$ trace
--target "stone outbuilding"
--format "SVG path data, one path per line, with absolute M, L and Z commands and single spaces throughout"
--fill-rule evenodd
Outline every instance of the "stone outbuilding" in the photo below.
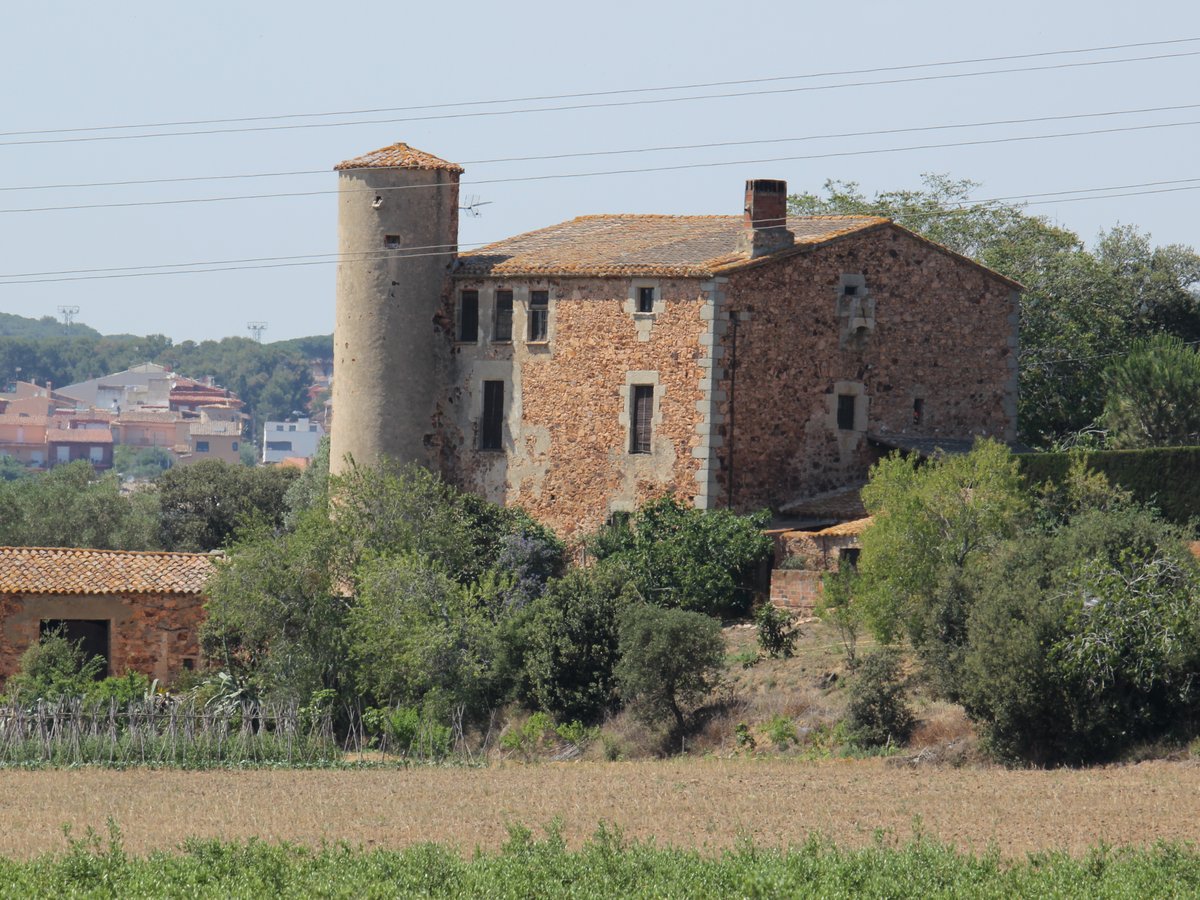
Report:
M 133 670 L 168 684 L 200 663 L 198 632 L 204 617 L 205 586 L 215 567 L 211 554 L 119 551 L 90 549 L 0 547 L 0 683 L 18 671 L 21 654 L 45 632 L 59 628 L 71 641 L 81 641 L 85 651 L 106 659 L 105 674 L 117 675 Z
M 339 164 L 339 263 L 331 462 L 335 470 L 388 457 L 425 464 L 460 486 L 496 502 L 521 505 L 564 535 L 578 534 L 667 491 L 699 508 L 770 509 L 777 513 L 864 481 L 871 463 L 901 441 L 969 442 L 982 435 L 1010 441 L 1016 437 L 1018 284 L 884 218 L 869 216 L 788 217 L 785 181 L 747 181 L 741 216 L 586 215 L 461 254 L 457 252 L 458 166 L 400 144 Z

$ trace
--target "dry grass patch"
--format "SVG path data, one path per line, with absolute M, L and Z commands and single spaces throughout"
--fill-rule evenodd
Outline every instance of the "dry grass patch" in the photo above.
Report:
M 64 848 L 60 826 L 71 823 L 76 832 L 114 817 L 134 853 L 173 848 L 188 836 L 299 842 L 346 841 L 353 845 L 399 847 L 427 841 L 447 842 L 465 850 L 498 847 L 506 837 L 505 823 L 541 824 L 560 816 L 568 842 L 577 847 L 601 821 L 617 823 L 629 837 L 707 850 L 731 846 L 742 835 L 769 846 L 795 844 L 817 831 L 848 847 L 867 845 L 880 833 L 899 844 L 910 838 L 917 818 L 925 834 L 977 851 L 993 844 L 1008 856 L 1055 847 L 1077 853 L 1101 841 L 1120 844 L 1200 840 L 1200 765 L 1158 762 L 1090 770 L 1024 771 L 891 766 L 880 760 L 801 763 L 783 759 L 685 759 L 636 763 L 507 764 L 486 769 L 434 769 L 338 771 L 0 771 L 0 855 L 26 857 Z

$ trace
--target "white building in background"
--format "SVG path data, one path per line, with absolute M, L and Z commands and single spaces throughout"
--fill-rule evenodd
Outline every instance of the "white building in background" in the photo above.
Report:
M 267 422 L 264 427 L 262 462 L 267 463 L 279 463 L 290 458 L 310 459 L 315 455 L 319 443 L 325 432 L 321 425 L 306 418 L 299 418 L 291 421 Z

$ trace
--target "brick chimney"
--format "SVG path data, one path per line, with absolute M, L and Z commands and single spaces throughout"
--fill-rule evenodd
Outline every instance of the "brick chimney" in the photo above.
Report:
M 787 181 L 766 179 L 755 179 L 746 181 L 743 230 L 737 245 L 738 252 L 747 252 L 753 259 L 791 246 L 794 242 L 794 234 L 786 229 Z

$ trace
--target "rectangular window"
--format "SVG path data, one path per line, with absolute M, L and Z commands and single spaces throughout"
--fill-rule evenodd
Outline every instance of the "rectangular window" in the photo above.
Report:
M 89 449 L 89 460 L 93 463 L 99 463 L 103 461 L 103 447 L 91 446 Z
M 292 452 L 293 446 L 291 441 L 268 441 L 265 448 L 269 451 L 284 452 Z
M 842 292 L 844 296 L 857 296 L 858 285 L 847 284 L 842 286 Z
M 235 452 L 239 450 L 239 444 L 237 441 L 233 441 L 231 447 L 232 451 L 236 451 Z
M 502 450 L 504 406 L 504 381 L 483 381 L 483 412 L 480 430 L 480 448 L 487 450 Z
M 493 335 L 493 340 L 497 342 L 508 342 L 512 340 L 513 300 L 513 292 L 509 290 L 497 290 L 495 297 L 495 315 Z
M 478 336 L 478 292 L 474 290 L 465 290 L 461 293 L 459 309 L 457 341 L 469 343 L 476 343 Z
M 649 454 L 651 450 L 654 387 L 650 385 L 636 385 L 632 387 L 631 400 L 631 423 L 630 452 L 637 454 Z
M 529 342 L 545 342 L 548 338 L 548 291 L 531 291 L 529 309 Z
M 637 288 L 637 312 L 642 313 L 652 313 L 654 309 L 655 293 L 655 288 L 651 286 L 643 286 Z
M 838 395 L 837 418 L 837 425 L 840 430 L 854 430 L 855 426 L 855 399 L 854 395 L 844 394 Z
M 401 240 L 399 235 L 393 234 L 388 234 L 384 236 L 384 245 L 385 249 L 400 249 L 401 245 Z
M 919 426 L 923 423 L 924 404 L 924 400 L 921 398 L 916 398 L 913 402 L 913 426 Z
M 209 441 L 197 441 L 195 446 L 196 452 L 204 453 L 209 452 Z

